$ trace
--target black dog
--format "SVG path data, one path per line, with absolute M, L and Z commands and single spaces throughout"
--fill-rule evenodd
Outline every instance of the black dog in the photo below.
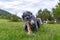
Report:
M 23 13 L 22 18 L 22 19 L 24 23 L 25 31 L 30 32 L 28 30 L 32 31 L 33 32 L 37 32 L 39 27 L 40 27 L 40 23 L 41 25 L 40 20 L 42 22 L 40 18 L 36 18 L 31 12 L 27 11 Z M 28 28 L 28 26 L 29 26 L 29 27 Z

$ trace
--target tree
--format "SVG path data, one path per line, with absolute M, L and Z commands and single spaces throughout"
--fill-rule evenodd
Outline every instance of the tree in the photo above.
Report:
M 11 15 L 11 21 L 15 22 L 19 21 L 17 16 L 17 12 L 16 14 Z
M 37 14 L 36 17 L 42 18 L 41 17 L 40 15 L 42 14 L 42 10 L 40 9 Z
M 51 12 L 49 10 L 45 9 L 43 11 L 41 10 L 38 11 L 38 13 L 37 17 L 41 18 L 43 22 L 45 20 L 46 22 L 47 18 L 49 20 L 51 20 L 51 13 L 50 15 Z
M 55 19 L 57 19 L 57 23 L 58 22 L 60 21 L 60 3 L 57 4 L 59 5 L 55 6 L 57 7 L 52 9 Z

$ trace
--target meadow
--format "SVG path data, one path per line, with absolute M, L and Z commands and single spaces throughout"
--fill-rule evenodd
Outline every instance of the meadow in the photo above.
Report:
M 1 19 L 0 20 L 0 40 L 60 40 L 60 24 L 43 24 L 39 29 L 37 33 L 33 33 L 29 35 L 24 31 L 23 23 L 21 22 L 9 22 L 9 20 Z

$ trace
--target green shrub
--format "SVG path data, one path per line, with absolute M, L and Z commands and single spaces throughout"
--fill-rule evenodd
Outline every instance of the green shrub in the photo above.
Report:
M 48 21 L 48 24 L 55 24 L 55 22 L 53 21 Z
M 18 22 L 19 20 L 19 19 L 16 15 L 12 15 L 10 20 L 13 22 Z

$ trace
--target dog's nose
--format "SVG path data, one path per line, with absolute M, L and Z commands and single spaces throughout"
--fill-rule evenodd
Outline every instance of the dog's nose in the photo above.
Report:
M 26 16 L 27 21 L 29 18 L 29 16 Z
M 26 19 L 28 20 L 30 18 L 27 17 Z

